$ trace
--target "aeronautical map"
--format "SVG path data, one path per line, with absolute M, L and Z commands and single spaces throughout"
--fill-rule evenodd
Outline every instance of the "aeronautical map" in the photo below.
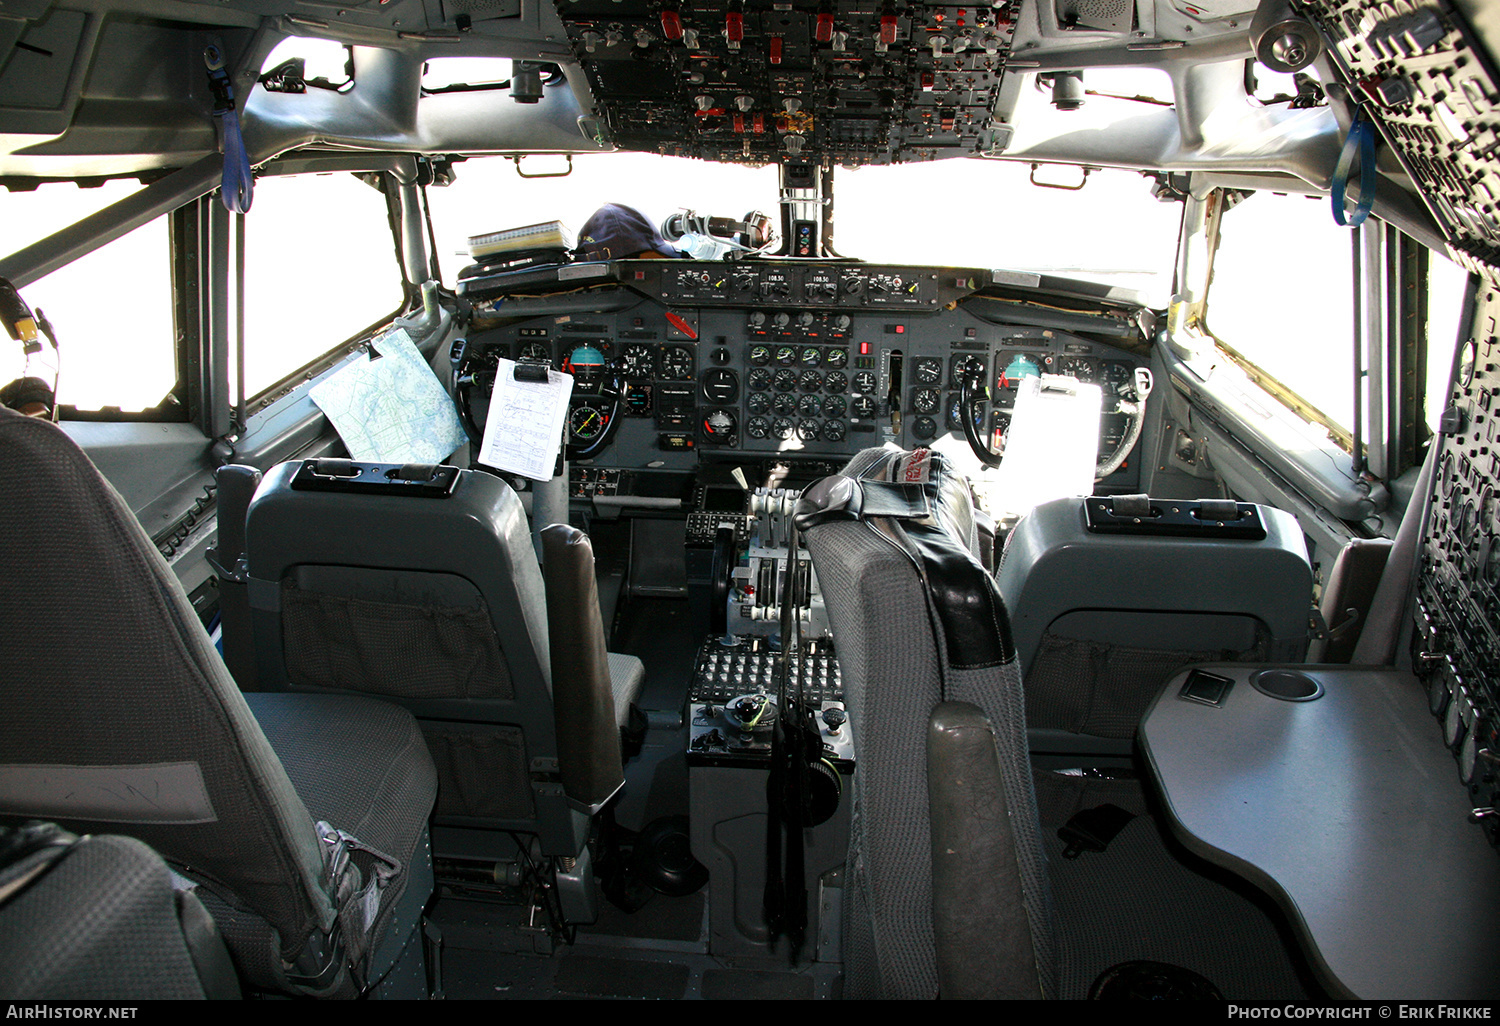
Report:
M 468 440 L 449 396 L 404 329 L 397 328 L 371 343 L 379 358 L 359 359 L 311 389 L 311 397 L 331 420 L 353 459 L 385 463 L 440 463 Z

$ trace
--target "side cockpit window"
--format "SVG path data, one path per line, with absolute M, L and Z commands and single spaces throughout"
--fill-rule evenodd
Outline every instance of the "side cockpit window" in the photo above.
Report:
M 185 415 L 180 390 L 175 340 L 168 217 L 162 216 L 25 285 L 20 292 L 29 305 L 50 320 L 59 346 L 55 359 L 50 349 L 27 361 L 19 346 L 7 343 L 0 355 L 0 376 L 7 382 L 24 374 L 49 380 L 55 375 L 62 418 L 182 419 Z M 6 224 L 6 243 L 18 251 L 123 198 L 141 187 L 140 182 L 119 180 L 84 189 L 70 182 L 45 183 L 27 191 L 0 191 L 0 223 Z
M 400 309 L 403 301 L 402 275 L 391 234 L 384 195 L 353 174 L 343 173 L 262 178 L 257 182 L 254 206 L 245 219 L 245 393 L 253 398 L 283 383 L 294 384 L 299 370 Z

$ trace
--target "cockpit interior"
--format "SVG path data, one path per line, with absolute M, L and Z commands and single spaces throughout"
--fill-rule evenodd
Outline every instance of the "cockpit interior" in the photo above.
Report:
M 0 1000 L 120 1005 L 167 998 L 1212 1000 L 1290 1009 L 1354 1001 L 1487 1005 L 1500 995 L 1500 411 L 1500 6 L 1461 0 L 0 0 L 0 686 Z

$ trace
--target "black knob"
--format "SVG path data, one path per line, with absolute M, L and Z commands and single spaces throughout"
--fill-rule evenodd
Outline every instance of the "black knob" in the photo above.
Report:
M 831 733 L 837 733 L 841 727 L 847 720 L 847 715 L 843 709 L 835 706 L 824 710 L 821 717 Z

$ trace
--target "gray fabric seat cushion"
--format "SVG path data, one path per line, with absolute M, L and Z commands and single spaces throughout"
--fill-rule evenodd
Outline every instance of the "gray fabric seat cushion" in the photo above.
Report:
M 330 823 L 371 847 L 400 860 L 403 871 L 396 885 L 383 890 L 371 933 L 379 942 L 406 889 L 415 860 L 428 857 L 417 849 L 425 841 L 427 820 L 436 801 L 437 773 L 417 723 L 407 710 L 380 700 L 358 696 L 268 692 L 245 694 L 245 699 L 312 818 Z M 265 921 L 205 886 L 198 892 L 222 931 L 241 973 L 255 987 L 280 989 L 282 972 L 276 958 L 274 937 Z M 430 883 L 430 873 L 419 874 Z
M 159 855 L 134 838 L 106 835 L 83 838 L 43 875 L 0 906 L 0 994 L 9 1000 L 118 1001 L 239 997 L 233 970 L 202 906 L 190 895 L 175 896 L 171 874 Z M 226 981 L 228 989 L 211 994 L 205 990 L 204 971 L 211 981 Z M 197 958 L 214 958 L 212 970 L 198 964 Z
M 643 687 L 645 670 L 641 660 L 631 655 L 609 652 L 608 661 L 618 725 L 623 727 L 628 724 L 630 706 L 639 696 Z
M 384 701 L 357 696 L 266 692 L 246 694 L 246 700 L 313 819 L 325 821 L 409 865 L 435 802 L 437 786 L 436 770 L 417 722 L 407 710 Z

